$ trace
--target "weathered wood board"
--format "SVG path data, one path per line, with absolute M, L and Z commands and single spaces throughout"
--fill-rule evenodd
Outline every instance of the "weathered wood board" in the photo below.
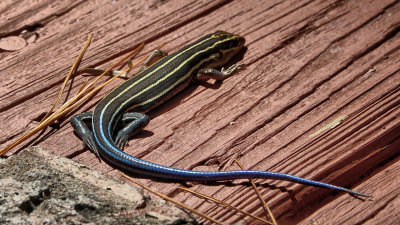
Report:
M 142 42 L 146 42 L 145 50 L 137 57 L 143 57 L 165 41 L 164 51 L 172 52 L 205 34 L 220 29 L 245 36 L 247 49 L 237 60 L 248 66 L 222 83 L 194 84 L 171 100 L 149 113 L 152 119 L 145 132 L 132 139 L 125 152 L 143 159 L 169 166 L 195 170 L 226 170 L 239 169 L 231 160 L 237 157 L 248 169 L 267 170 L 287 173 L 351 188 L 374 196 L 372 201 L 364 201 L 342 193 L 280 181 L 258 180 L 262 193 L 280 224 L 309 223 L 312 219 L 322 224 L 344 224 L 365 223 L 370 224 L 393 223 L 400 220 L 400 213 L 396 206 L 400 192 L 399 171 L 400 100 L 400 2 L 393 0 L 360 1 L 348 0 L 194 1 L 59 1 L 19 1 L 6 0 L 0 3 L 0 38 L 32 34 L 38 37 L 18 51 L 0 51 L 0 126 L 1 132 L 0 147 L 6 146 L 33 127 L 54 101 L 65 76 L 89 34 L 95 38 L 80 66 L 85 67 L 101 66 L 105 68 Z M 56 128 L 50 128 L 16 148 L 10 155 L 29 145 L 40 145 L 60 155 L 70 158 L 116 177 L 120 176 L 119 172 L 98 159 L 85 148 L 73 132 L 67 118 Z M 248 183 L 242 180 L 223 184 L 193 184 L 193 189 L 226 201 L 260 216 L 264 215 L 263 208 Z M 241 221 L 246 224 L 257 224 L 258 222 L 188 194 L 176 191 L 179 184 L 159 182 L 143 179 L 146 184 L 217 218 L 228 223 Z M 73 113 L 91 110 L 99 99 L 113 87 L 109 86 Z M 76 76 L 69 88 L 70 98 L 88 77 Z

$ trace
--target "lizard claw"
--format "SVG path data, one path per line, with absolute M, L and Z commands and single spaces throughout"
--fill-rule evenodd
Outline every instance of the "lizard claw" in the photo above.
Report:
M 115 143 L 121 150 L 124 148 L 128 141 L 129 135 L 124 134 L 126 133 L 120 132 L 119 133 L 116 138 Z
M 88 135 L 87 137 L 83 138 L 83 140 L 85 144 L 96 156 L 99 160 L 100 162 L 101 160 L 101 158 L 97 147 L 95 143 L 94 139 L 92 135 Z

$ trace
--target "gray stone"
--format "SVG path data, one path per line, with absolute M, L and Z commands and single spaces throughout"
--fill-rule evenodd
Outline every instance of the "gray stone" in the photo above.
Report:
M 62 157 L 52 155 L 39 147 L 32 147 L 4 160 L 0 160 L 0 224 L 196 224 L 195 220 L 191 215 L 176 207 L 165 203 L 161 200 L 153 200 L 148 196 L 143 194 L 142 190 L 93 170 L 88 167 Z

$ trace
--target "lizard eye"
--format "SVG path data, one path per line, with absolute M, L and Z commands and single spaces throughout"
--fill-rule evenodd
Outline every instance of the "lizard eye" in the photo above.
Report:
M 224 58 L 225 54 L 224 51 L 220 50 L 218 53 L 218 58 L 219 60 Z M 216 56 L 216 58 L 217 58 L 217 57 Z
M 229 46 L 232 47 L 237 47 L 238 45 L 238 40 L 234 39 L 236 40 L 233 40 L 231 41 Z

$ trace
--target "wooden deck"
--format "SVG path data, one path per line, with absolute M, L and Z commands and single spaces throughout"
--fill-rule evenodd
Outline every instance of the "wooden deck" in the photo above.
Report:
M 29 42 L 13 51 L 0 50 L 0 111 L 1 147 L 5 147 L 37 124 L 40 117 L 50 108 L 67 73 L 89 34 L 93 35 L 94 39 L 80 67 L 109 66 L 119 57 L 138 46 L 142 41 L 147 43 L 139 58 L 166 41 L 163 50 L 172 52 L 207 33 L 222 30 L 245 35 L 247 49 L 240 60 L 248 67 L 222 83 L 195 84 L 170 101 L 149 113 L 152 119 L 145 132 L 132 139 L 125 152 L 145 160 L 173 167 L 197 170 L 228 170 L 239 169 L 231 159 L 238 158 L 247 169 L 267 170 L 287 173 L 351 188 L 374 196 L 372 200 L 357 199 L 349 195 L 282 181 L 258 180 L 262 194 L 280 224 L 311 224 L 312 219 L 320 224 L 391 224 L 399 221 L 400 171 L 400 2 L 393 0 L 336 0 L 204 1 L 127 1 L 54 1 L 44 0 L 35 2 L 6 0 L 0 3 L 0 38 L 23 36 Z M 61 155 L 119 178 L 119 173 L 85 149 L 73 132 L 67 118 L 56 128 L 50 128 L 21 145 L 8 156 L 29 145 L 40 145 Z M 259 216 L 264 216 L 264 211 L 252 188 L 244 180 L 226 184 L 193 184 L 193 189 L 225 201 Z M 258 222 L 188 194 L 177 191 L 179 184 L 159 182 L 143 179 L 144 183 L 226 223 L 258 224 Z M 91 110 L 98 100 L 113 87 L 109 86 L 74 113 Z M 69 87 L 68 98 L 74 94 L 88 77 L 76 76 Z

